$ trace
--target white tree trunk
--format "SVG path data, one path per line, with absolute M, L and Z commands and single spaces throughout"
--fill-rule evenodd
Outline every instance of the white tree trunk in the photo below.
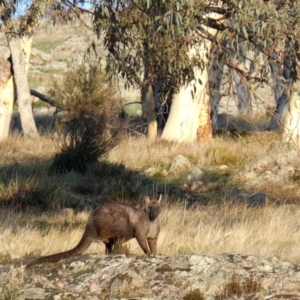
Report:
M 3 140 L 7 138 L 9 134 L 11 119 L 13 110 L 14 98 L 14 90 L 13 77 L 11 73 L 11 65 L 9 61 L 2 57 L 1 64 L 1 69 L 0 92 L 0 140 Z
M 196 140 L 197 136 L 197 132 L 199 125 L 199 114 L 201 108 L 205 112 L 207 112 L 207 103 L 204 102 L 207 91 L 206 86 L 208 79 L 207 69 L 201 70 L 195 68 L 194 73 L 196 78 L 201 80 L 194 80 L 186 86 L 181 87 L 178 93 L 174 95 L 169 116 L 161 137 L 163 139 L 180 142 L 192 142 Z M 196 93 L 194 93 L 194 87 L 196 87 Z
M 292 92 L 287 110 L 287 111 L 283 125 L 283 131 L 284 131 L 283 135 L 283 139 L 285 142 L 292 143 L 296 144 L 299 148 L 300 144 L 300 91 L 299 89 L 297 90 Z
M 25 136 L 35 137 L 39 135 L 38 134 L 34 119 L 33 117 L 30 91 L 28 83 L 27 75 L 28 65 L 30 54 L 32 40 L 32 36 L 23 35 L 23 37 L 16 35 L 13 36 L 9 34 L 6 34 L 6 38 L 11 52 L 13 66 L 14 76 L 14 80 L 18 105 L 18 109 L 20 114 L 22 129 Z
M 161 137 L 164 139 L 180 142 L 193 142 L 197 139 L 202 140 L 208 140 L 212 138 L 211 113 L 211 101 L 209 92 L 208 73 L 209 63 L 208 58 L 212 48 L 212 44 L 209 38 L 202 40 L 198 46 L 190 49 L 189 54 L 191 58 L 197 54 L 203 62 L 204 68 L 200 69 L 195 67 L 194 72 L 195 79 L 186 86 L 182 86 L 173 98 L 169 116 Z M 204 37 L 206 30 L 210 35 L 217 35 L 217 30 L 204 26 L 202 33 Z M 207 16 L 216 19 L 220 16 L 214 13 L 209 13 Z
M 189 55 L 192 56 L 197 52 L 200 56 L 205 65 L 204 69 L 194 68 L 194 73 L 195 79 L 186 86 L 182 86 L 173 98 L 169 116 L 161 137 L 163 139 L 180 142 L 193 142 L 197 139 L 202 140 L 208 140 L 212 138 L 211 113 L 211 101 L 209 93 L 208 80 L 208 59 L 212 44 L 208 40 L 196 48 L 191 49 Z M 212 34 L 217 31 L 209 30 Z

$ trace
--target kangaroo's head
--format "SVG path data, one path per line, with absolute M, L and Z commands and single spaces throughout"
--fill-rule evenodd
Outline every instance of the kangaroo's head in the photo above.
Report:
M 163 194 L 160 194 L 159 199 L 150 199 L 150 197 L 146 195 L 144 197 L 145 203 L 146 201 L 146 206 L 145 211 L 151 222 L 155 220 L 158 216 L 160 212 L 160 206 L 162 195 Z

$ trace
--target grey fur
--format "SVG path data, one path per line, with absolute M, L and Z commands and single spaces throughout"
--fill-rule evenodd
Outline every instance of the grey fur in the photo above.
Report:
M 90 245 L 93 241 L 100 240 L 104 242 L 106 250 L 105 251 L 106 254 L 111 254 L 114 244 L 127 242 L 134 237 L 146 255 L 156 254 L 156 249 L 157 239 L 160 229 L 160 225 L 158 216 L 160 212 L 160 205 L 162 194 L 158 200 L 154 199 L 151 200 L 147 194 L 144 198 L 146 205 L 145 209 L 140 209 L 121 203 L 106 203 L 99 206 L 90 216 L 86 226 L 82 237 L 77 246 L 70 250 L 38 258 L 29 263 L 26 267 L 30 267 L 37 264 L 48 262 L 56 262 L 69 257 L 82 254 Z

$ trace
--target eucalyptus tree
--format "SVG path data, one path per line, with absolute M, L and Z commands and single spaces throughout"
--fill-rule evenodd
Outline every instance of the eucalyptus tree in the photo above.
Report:
M 170 110 L 168 118 L 162 133 L 163 138 L 179 141 L 195 141 L 198 132 L 203 132 L 199 124 L 203 122 L 204 133 L 211 138 L 211 127 L 205 128 L 210 122 L 210 102 L 208 94 L 207 73 L 208 56 L 211 45 L 211 40 L 215 39 L 216 30 L 219 26 L 218 21 L 214 19 L 217 15 L 224 16 L 228 11 L 215 5 L 215 1 L 166 1 L 134 0 L 130 1 L 114 0 L 105 0 L 98 3 L 95 8 L 94 27 L 99 37 L 103 35 L 105 45 L 109 52 L 106 66 L 108 73 L 114 76 L 120 73 L 126 81 L 126 86 L 135 85 L 141 89 L 143 106 L 148 117 L 148 130 L 151 137 L 156 137 L 156 112 L 161 119 L 162 113 L 166 108 Z M 228 4 L 223 4 L 228 8 Z
M 276 108 L 275 115 L 270 123 L 271 129 L 276 128 L 285 107 L 288 103 L 286 118 L 282 123 L 284 133 L 283 138 L 287 141 L 292 141 L 300 146 L 300 119 L 299 77 L 298 74 L 299 48 L 299 42 L 300 34 L 299 29 L 300 21 L 299 17 L 300 11 L 300 1 L 296 0 L 282 1 L 283 0 L 263 1 L 258 2 L 253 0 L 240 1 L 241 10 L 233 16 L 235 23 L 241 25 L 238 31 L 246 40 L 246 47 L 258 50 L 264 55 L 264 60 L 260 67 L 260 82 L 266 83 L 271 76 L 273 85 L 276 104 Z
M 103 38 L 108 53 L 106 59 L 106 70 L 112 77 L 123 76 L 126 86 L 133 85 L 140 88 L 146 114 L 148 119 L 150 137 L 156 137 L 156 115 L 160 118 L 158 125 L 162 124 L 162 114 L 167 108 L 169 115 L 162 133 L 163 138 L 179 141 L 192 141 L 198 138 L 211 138 L 211 95 L 209 91 L 209 78 L 214 78 L 207 72 L 220 72 L 223 63 L 237 74 L 244 84 L 248 84 L 249 89 L 256 98 L 255 88 L 263 84 L 269 84 L 270 78 L 277 78 L 275 85 L 281 86 L 288 91 L 297 84 L 297 73 L 300 0 L 191 0 L 95 0 L 93 1 L 63 1 L 71 7 L 79 3 L 88 2 L 93 6 L 93 19 L 94 29 L 99 38 Z M 255 72 L 248 72 L 239 66 L 239 61 L 246 59 L 256 66 Z M 281 72 L 270 73 L 270 55 L 273 51 L 278 56 L 271 63 L 279 63 Z M 260 53 L 250 59 L 248 52 Z M 216 58 L 211 58 L 212 53 L 216 53 Z M 283 65 L 285 70 L 283 75 Z M 222 77 L 221 73 L 217 77 Z
M 11 117 L 13 103 L 15 94 L 17 99 L 19 114 L 20 112 L 21 123 L 24 135 L 34 137 L 38 135 L 32 112 L 32 108 L 29 85 L 28 86 L 27 74 L 31 49 L 32 39 L 34 31 L 45 14 L 47 9 L 52 1 L 50 0 L 35 0 L 29 1 L 7 0 L 0 0 L 0 15 L 1 21 L 0 29 L 4 33 L 10 51 L 10 55 L 11 71 L 6 80 L 1 82 L 1 88 L 5 90 L 6 94 L 1 95 L 0 109 L 5 113 L 0 116 L 0 134 L 1 138 L 5 138 L 8 134 L 8 130 Z

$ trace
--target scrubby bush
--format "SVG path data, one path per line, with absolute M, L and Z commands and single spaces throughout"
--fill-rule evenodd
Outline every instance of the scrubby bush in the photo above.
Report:
M 247 278 L 243 279 L 235 274 L 233 274 L 230 280 L 220 291 L 216 296 L 216 300 L 224 300 L 229 299 L 233 297 L 242 298 L 242 296 L 245 296 L 252 295 L 260 291 L 262 287 L 261 286 L 261 282 L 259 278 L 255 278 L 251 275 Z
M 110 84 L 108 79 L 102 71 L 98 61 L 86 59 L 79 65 L 75 64 L 71 64 L 61 80 L 54 79 L 48 93 L 62 111 L 56 118 L 56 128 L 58 133 L 58 140 L 56 140 L 58 147 L 58 151 L 54 158 L 51 166 L 51 170 L 61 173 L 72 171 L 85 172 L 88 166 L 105 157 L 116 143 L 116 134 L 107 129 L 110 128 L 109 121 L 112 109 L 117 103 L 117 97 L 116 88 Z
M 188 292 L 188 293 L 184 295 L 183 300 L 205 300 L 205 297 L 204 296 L 199 289 L 195 289 Z

